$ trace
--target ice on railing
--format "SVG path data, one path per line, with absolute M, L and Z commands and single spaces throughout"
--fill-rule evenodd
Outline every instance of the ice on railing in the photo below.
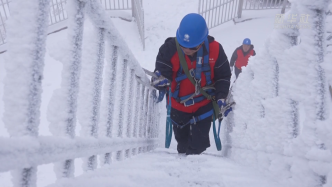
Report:
M 10 5 L 13 9 L 11 18 L 8 22 L 8 51 L 6 55 L 6 75 L 4 83 L 4 93 L 3 97 L 4 103 L 4 114 L 3 121 L 11 137 L 20 137 L 24 136 L 29 137 L 35 137 L 39 135 L 38 131 L 40 120 L 40 110 L 44 62 L 47 25 L 47 16 L 49 5 L 48 1 L 33 0 L 29 1 L 19 2 L 15 1 Z M 34 164 L 25 167 L 13 168 L 12 173 L 14 186 L 36 186 L 36 179 L 37 169 Z M 21 6 L 27 8 L 22 11 Z
M 104 57 L 105 39 L 105 31 L 97 28 L 91 27 L 86 27 L 91 29 L 85 29 L 84 35 L 85 35 L 83 43 L 82 66 L 80 82 L 81 88 L 79 93 L 78 110 L 78 120 L 81 126 L 81 136 L 90 136 L 97 137 L 98 131 L 99 118 L 102 86 L 103 82 Z M 91 24 L 87 20 L 85 24 Z
M 87 7 L 87 13 L 91 16 L 89 17 L 93 20 L 93 24 L 97 27 L 103 28 L 107 29 L 108 36 L 113 45 L 117 46 L 121 46 L 119 49 L 119 53 L 123 58 L 128 60 L 128 66 L 135 70 L 135 74 L 141 78 L 142 82 L 143 82 L 147 85 L 149 85 L 149 80 L 142 69 L 140 65 L 127 45 L 122 37 L 118 32 L 118 31 L 111 21 L 109 21 L 109 18 L 98 1 L 99 0 L 84 0 L 90 5 L 88 6 Z
M 131 52 L 102 9 L 94 7 L 95 1 L 68 1 L 68 43 L 63 43 L 62 50 L 57 51 L 56 58 L 63 63 L 61 88 L 54 92 L 49 105 L 47 117 L 50 123 L 50 130 L 53 136 L 45 137 L 38 136 L 39 115 L 42 73 L 43 67 L 48 9 L 48 1 L 35 1 L 22 3 L 29 11 L 17 13 L 12 17 L 13 22 L 9 30 L 9 51 L 5 54 L 10 56 L 7 64 L 5 88 L 5 122 L 12 137 L 1 140 L 0 144 L 13 146 L 1 146 L 0 155 L 0 172 L 19 169 L 13 173 L 14 177 L 20 179 L 14 181 L 15 186 L 35 186 L 36 172 L 36 166 L 48 163 L 54 163 L 56 178 L 73 177 L 75 158 L 84 158 L 84 170 L 92 170 L 97 168 L 97 159 L 101 158 L 103 164 L 109 163 L 113 153 L 120 159 L 153 149 L 156 144 L 156 140 L 152 138 L 153 134 L 151 130 L 153 110 L 152 88 L 147 77 Z M 76 110 L 81 129 L 81 133 L 76 137 Z M 99 109 L 103 100 L 105 104 L 101 107 L 106 112 L 99 115 Z M 20 10 L 21 4 L 13 3 L 14 10 Z M 104 72 L 104 61 L 108 62 Z M 110 53 L 104 56 L 105 50 Z M 83 26 L 86 30 L 83 35 Z M 142 115 L 140 108 L 144 109 Z M 112 138 L 112 133 L 117 136 Z M 27 15 L 22 19 L 21 15 Z M 102 86 L 106 87 L 102 92 Z M 85 15 L 87 9 L 89 14 Z M 83 53 L 83 64 L 81 57 Z M 85 22 L 88 26 L 84 27 Z M 99 10 L 94 12 L 90 10 Z
M 315 2 L 298 0 L 292 2 L 291 10 L 284 16 L 295 15 L 309 15 L 308 23 L 312 26 L 308 28 L 300 28 L 275 30 L 267 41 L 263 50 L 255 57 L 250 59 L 248 67 L 244 68 L 233 89 L 233 94 L 236 105 L 234 111 L 234 122 L 229 122 L 232 128 L 231 137 L 231 157 L 237 161 L 255 166 L 272 176 L 283 176 L 280 182 L 287 184 L 295 184 L 303 186 L 322 186 L 326 185 L 327 178 L 331 179 L 332 149 L 332 143 L 331 111 L 332 103 L 328 93 L 328 81 L 331 81 L 332 65 L 327 55 L 324 57 L 325 48 L 324 43 L 324 21 L 327 1 L 321 0 Z
M 41 85 L 43 68 L 44 66 L 45 44 L 46 36 L 45 30 L 47 25 L 47 18 L 43 18 L 44 14 L 47 10 L 48 3 L 39 3 L 35 0 L 34 3 L 29 1 L 22 3 L 12 2 L 13 12 L 12 10 L 13 15 L 8 22 L 8 36 L 10 39 L 8 43 L 8 51 L 6 55 L 6 75 L 4 83 L 4 117 L 3 119 L 10 136 L 34 135 L 38 135 L 39 115 L 39 108 L 41 100 L 40 95 L 42 91 Z M 22 11 L 21 6 L 28 8 L 23 10 Z
M 135 95 L 138 93 L 135 93 L 135 87 L 133 87 L 138 85 L 134 83 L 137 82 L 134 77 L 134 70 L 130 69 L 129 72 L 129 78 L 127 82 L 127 88 L 128 92 L 126 97 L 128 97 L 126 107 L 127 105 L 127 125 L 126 136 L 129 137 L 133 137 L 133 126 L 137 125 L 136 124 L 136 122 L 134 116 L 138 114 L 135 113 L 135 108 L 139 106 L 135 105 Z
M 111 44 L 105 44 L 107 45 L 106 50 L 106 60 L 107 64 L 105 66 L 105 70 L 104 72 L 105 74 L 103 92 L 103 101 L 101 104 L 101 109 L 100 124 L 103 124 L 99 127 L 100 131 L 99 135 L 102 136 L 106 136 L 111 138 L 113 133 L 113 125 L 114 127 L 113 119 L 115 116 L 115 99 L 116 89 L 116 84 L 118 80 L 117 77 L 117 67 L 118 47 L 114 46 L 109 45 Z
M 327 45 L 325 61 L 326 62 L 322 63 L 322 67 L 329 70 L 329 72 L 332 72 L 332 67 L 328 65 L 332 62 L 328 60 L 331 59 L 332 59 L 332 2 L 330 2 L 330 3 L 327 10 L 326 21 L 325 26 L 325 30 L 327 34 L 326 40 L 326 47 Z M 330 95 L 332 100 L 332 74 L 330 73 L 326 73 L 326 76 L 331 87 Z
M 73 28 L 68 30 L 68 39 L 69 51 L 63 55 L 67 56 L 66 57 L 63 63 L 62 80 L 61 84 L 61 88 L 55 91 L 50 102 L 49 108 L 48 112 L 47 117 L 50 122 L 50 130 L 53 135 L 60 136 L 74 137 L 75 135 L 76 117 L 78 88 L 79 84 L 79 79 L 81 67 L 81 47 L 83 39 L 84 11 L 84 3 L 75 1 L 70 1 L 67 6 L 69 19 L 68 18 L 68 23 Z

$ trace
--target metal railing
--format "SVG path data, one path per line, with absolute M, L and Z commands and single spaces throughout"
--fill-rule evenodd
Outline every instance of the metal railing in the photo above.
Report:
M 253 10 L 270 9 L 281 9 L 283 6 L 285 2 L 287 7 L 291 6 L 290 5 L 290 2 L 289 4 L 288 0 L 245 0 L 243 6 L 243 10 Z
M 101 5 L 107 10 L 132 10 L 132 16 L 135 18 L 140 36 L 144 51 L 145 47 L 144 24 L 144 11 L 143 7 L 142 0 L 100 0 Z M 57 27 L 56 25 L 64 21 L 68 18 L 66 10 L 66 6 L 67 0 L 50 0 L 49 22 L 49 26 L 52 26 L 52 29 L 49 30 L 49 34 L 55 31 L 60 30 L 68 26 L 61 24 Z M 6 26 L 5 24 L 10 15 L 9 9 L 11 0 L 0 0 L 0 46 L 6 43 Z M 0 49 L 3 51 L 6 49 Z
M 49 25 L 52 25 L 58 23 L 67 19 L 67 14 L 65 10 L 67 0 L 51 0 L 50 3 L 49 23 Z
M 255 167 L 265 171 L 271 171 L 271 176 L 276 176 L 288 172 L 287 176 L 279 177 L 280 184 L 298 184 L 295 186 L 325 186 L 330 182 L 327 178 L 328 173 L 318 173 L 320 167 L 332 163 L 331 159 L 325 159 L 310 151 L 315 148 L 330 153 L 332 146 L 325 146 L 326 142 L 331 142 L 331 140 L 322 138 L 327 134 L 332 134 L 332 129 L 327 130 L 321 124 L 328 120 L 330 126 L 331 120 L 327 105 L 331 103 L 328 93 L 329 82 L 327 76 L 331 74 L 331 69 L 327 68 L 326 64 L 330 63 L 328 54 L 324 54 L 326 35 L 324 30 L 329 22 L 326 18 L 325 12 L 329 1 L 322 2 L 319 7 L 312 6 L 312 2 L 306 1 L 295 1 L 288 13 L 289 15 L 310 14 L 310 30 L 306 28 L 292 27 L 281 29 L 275 29 L 274 32 L 266 42 L 261 56 L 257 56 L 246 68 L 237 80 L 232 90 L 236 93 L 245 90 L 253 90 L 251 94 L 234 97 L 236 104 L 234 112 L 227 116 L 225 126 L 225 132 L 224 155 L 241 163 Z M 301 57 L 295 52 L 304 46 L 310 46 L 309 52 L 312 58 Z M 293 71 L 288 71 L 290 60 L 294 68 L 300 65 L 315 67 L 311 69 L 299 68 Z M 309 87 L 297 89 L 292 86 L 305 84 L 309 80 L 313 82 Z M 256 63 L 264 61 L 264 65 L 260 64 L 260 69 L 256 68 Z M 320 140 L 320 148 L 315 144 L 315 140 Z M 305 170 L 309 174 L 304 176 L 301 172 Z M 258 86 L 253 80 L 261 80 Z M 298 38 L 307 38 L 299 43 Z M 301 170 L 293 170 L 287 168 L 301 168 Z M 311 116 L 304 115 L 312 110 Z M 311 99 L 315 100 L 311 103 L 305 102 Z M 265 93 L 257 97 L 257 93 Z M 310 164 L 315 162 L 316 168 Z M 293 51 L 293 53 L 284 53 L 287 51 Z M 276 115 L 277 111 L 283 117 Z M 265 165 L 261 163 L 269 160 Z M 250 108 L 244 106 L 256 106 Z M 284 169 L 279 170 L 281 165 Z M 270 45 L 276 43 L 279 45 Z M 251 142 L 260 142 L 254 144 Z
M 143 7 L 142 2 L 141 0 L 132 0 L 132 16 L 134 17 L 138 27 L 138 29 L 140 36 L 141 41 L 143 45 L 143 50 L 145 50 L 145 40 L 144 17 L 144 11 Z
M 78 0 L 68 1 L 71 5 L 68 14 L 68 24 L 72 26 L 68 28 L 68 49 L 64 55 L 61 87 L 53 93 L 49 107 L 48 117 L 50 124 L 49 129 L 53 135 L 40 137 L 38 131 L 40 113 L 41 91 L 48 22 L 47 16 L 50 12 L 49 1 L 30 0 L 20 4 L 15 3 L 13 9 L 33 3 L 38 4 L 32 12 L 13 15 L 13 25 L 24 16 L 25 19 L 34 20 L 37 24 L 23 25 L 17 24 L 15 28 L 8 28 L 8 32 L 26 37 L 23 41 L 11 40 L 11 45 L 15 46 L 15 50 L 8 50 L 7 55 L 12 59 L 9 63 L 18 68 L 6 70 L 6 79 L 4 92 L 5 120 L 5 125 L 11 138 L 0 138 L 0 172 L 14 170 L 13 179 L 15 186 L 29 187 L 36 185 L 37 169 L 38 165 L 50 163 L 54 163 L 57 178 L 74 177 L 74 159 L 84 157 L 84 170 L 95 170 L 98 166 L 97 161 L 99 156 L 102 165 L 111 163 L 112 157 L 120 160 L 124 158 L 154 149 L 157 143 L 159 120 L 158 121 L 159 111 L 155 102 L 156 98 L 156 90 L 150 86 L 149 81 L 139 64 L 109 19 L 105 11 L 96 0 Z M 89 16 L 95 28 L 95 34 L 83 37 L 85 17 Z M 77 118 L 82 128 L 80 136 L 75 135 Z M 17 57 L 17 50 L 20 51 L 20 57 L 24 56 L 25 65 L 20 67 L 21 58 Z M 37 31 L 28 35 L 24 34 L 24 28 Z M 83 46 L 83 40 L 93 41 L 87 46 Z M 90 66 L 81 72 L 82 66 Z M 15 109 L 15 116 L 10 113 Z M 80 82 L 84 83 L 79 90 Z M 86 58 L 85 54 L 91 58 Z M 3 146 L 8 144 L 13 146 Z M 14 92 L 19 94 L 10 94 Z
M 239 0 L 200 0 L 199 3 L 198 13 L 202 15 L 204 17 L 209 28 L 212 28 L 222 24 L 233 19 L 233 18 L 237 17 L 238 8 L 239 4 Z
M 283 8 L 291 6 L 288 1 L 280 0 L 199 0 L 198 13 L 204 17 L 209 28 L 213 28 L 224 23 L 235 19 L 236 18 L 241 18 L 243 10 L 252 10 L 275 9 Z
M 105 9 L 108 10 L 131 10 L 132 8 L 132 0 L 100 0 L 100 2 Z
M 0 0 L 0 7 L 1 5 L 0 10 L 0 45 L 5 43 L 6 33 L 6 27 L 5 23 L 7 19 L 8 19 L 10 14 L 9 9 L 9 5 L 10 1 L 8 0 Z
M 58 23 L 63 21 L 67 19 L 67 14 L 65 10 L 66 2 L 68 0 L 51 0 L 50 3 L 49 22 L 50 26 Z M 11 0 L 0 0 L 0 45 L 5 44 L 6 42 L 6 22 L 10 16 L 10 6 Z

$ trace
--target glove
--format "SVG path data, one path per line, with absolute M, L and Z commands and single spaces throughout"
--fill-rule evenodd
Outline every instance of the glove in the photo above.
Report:
M 223 117 L 227 117 L 228 114 L 230 114 L 228 113 L 232 111 L 232 107 L 228 106 L 225 101 L 224 99 L 219 99 L 217 102 L 218 105 L 220 109 L 220 114 L 219 112 L 218 118 L 220 121 Z
M 161 89 L 162 88 L 170 85 L 170 81 L 166 78 L 162 76 L 158 70 L 154 72 L 156 76 L 152 76 L 151 81 L 152 86 L 153 86 L 158 89 Z

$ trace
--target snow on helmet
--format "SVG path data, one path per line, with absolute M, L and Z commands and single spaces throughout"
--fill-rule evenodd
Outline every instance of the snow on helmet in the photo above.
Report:
M 179 44 L 184 47 L 189 48 L 195 47 L 202 43 L 206 38 L 207 37 L 209 32 L 205 20 L 201 15 L 194 13 L 190 13 L 185 16 L 181 21 L 176 33 L 176 37 Z
M 247 45 L 251 45 L 251 40 L 248 38 L 246 38 L 243 40 L 243 44 Z

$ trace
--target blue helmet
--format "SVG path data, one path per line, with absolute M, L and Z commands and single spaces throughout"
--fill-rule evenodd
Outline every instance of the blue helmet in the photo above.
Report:
M 178 42 L 181 46 L 189 48 L 195 47 L 202 43 L 207 37 L 209 32 L 205 20 L 201 15 L 194 13 L 190 13 L 185 16 L 180 23 L 180 25 L 178 29 L 177 28 L 176 37 Z
M 248 38 L 246 38 L 243 40 L 243 44 L 247 45 L 251 45 L 251 40 Z

